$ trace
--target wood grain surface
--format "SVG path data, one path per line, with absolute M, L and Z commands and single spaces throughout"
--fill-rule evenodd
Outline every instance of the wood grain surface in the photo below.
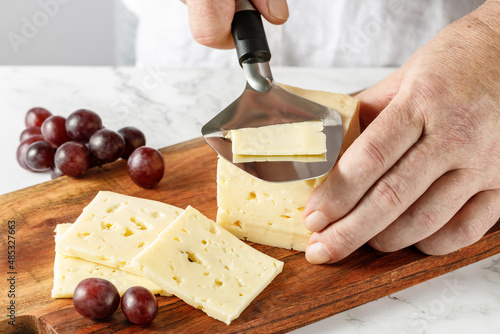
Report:
M 101 189 L 165 202 L 182 208 L 192 205 L 213 220 L 216 216 L 216 153 L 200 138 L 194 140 L 162 149 L 166 164 L 166 173 L 160 184 L 155 189 L 145 190 L 135 185 L 128 176 L 125 161 L 121 160 L 90 171 L 84 177 L 77 179 L 63 177 L 38 185 L 0 196 L 0 206 L 2 223 L 0 228 L 2 263 L 0 290 L 0 333 L 14 332 L 5 309 L 13 299 L 17 323 L 40 333 L 109 333 L 164 333 L 242 333 L 246 332 L 277 333 L 289 331 L 406 288 L 500 252 L 500 226 L 498 222 L 478 243 L 445 256 L 427 256 L 412 247 L 393 253 L 380 253 L 365 245 L 343 261 L 329 266 L 309 264 L 300 252 L 253 244 L 258 250 L 285 262 L 283 271 L 249 306 L 231 325 L 227 325 L 186 304 L 176 297 L 159 297 L 159 315 L 148 327 L 133 326 L 119 310 L 107 321 L 93 321 L 82 317 L 74 310 L 71 299 L 51 299 L 54 255 L 54 231 L 56 224 L 74 221 L 85 207 Z M 13 268 L 9 268 L 6 258 L 9 234 L 15 237 L 15 260 Z M 8 298 L 7 291 L 11 288 L 8 275 L 15 276 L 15 298 Z

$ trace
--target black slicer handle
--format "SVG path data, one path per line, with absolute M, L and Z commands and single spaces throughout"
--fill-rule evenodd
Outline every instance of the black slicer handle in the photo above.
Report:
M 249 0 L 236 0 L 236 11 L 232 23 L 232 33 L 240 65 L 241 67 L 244 62 L 269 62 L 271 55 L 260 14 Z

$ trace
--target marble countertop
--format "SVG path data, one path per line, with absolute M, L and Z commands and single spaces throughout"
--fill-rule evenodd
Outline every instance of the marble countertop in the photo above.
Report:
M 240 95 L 244 87 L 243 73 L 238 69 L 185 69 L 85 67 L 0 67 L 0 195 L 50 180 L 49 173 L 32 173 L 20 168 L 15 157 L 20 134 L 24 127 L 24 117 L 27 110 L 35 106 L 45 107 L 54 114 L 65 116 L 78 109 L 85 108 L 96 111 L 101 117 L 105 126 L 115 130 L 125 126 L 136 126 L 145 133 L 148 146 L 160 148 L 195 138 L 200 137 L 201 126 Z M 500 254 L 420 284 L 336 315 L 295 331 L 296 333 L 500 333 Z M 388 68 L 338 69 L 306 68 L 274 68 L 273 73 L 276 81 L 311 89 L 348 93 L 362 89 L 376 83 L 395 69 Z

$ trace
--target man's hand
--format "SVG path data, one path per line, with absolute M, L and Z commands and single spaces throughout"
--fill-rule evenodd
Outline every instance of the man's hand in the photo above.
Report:
M 312 263 L 332 263 L 342 259 L 367 242 L 374 248 L 381 251 L 395 251 L 413 244 L 426 254 L 445 254 L 475 242 L 500 219 L 500 1 L 489 0 L 474 12 L 447 27 L 417 52 L 398 70 L 378 84 L 358 95 L 361 105 L 361 122 L 367 128 L 340 159 L 325 182 L 312 194 L 304 213 L 306 227 L 313 231 L 305 257 Z
M 234 48 L 234 43 L 231 33 L 231 24 L 235 11 L 235 0 L 181 0 L 187 5 L 190 28 L 194 39 L 199 43 L 206 46 L 222 49 Z M 263 17 L 271 23 L 276 24 L 283 24 L 287 20 L 289 15 L 286 0 L 252 0 L 252 2 Z

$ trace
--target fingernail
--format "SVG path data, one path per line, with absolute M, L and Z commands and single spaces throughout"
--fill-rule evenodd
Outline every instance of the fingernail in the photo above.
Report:
M 288 8 L 286 2 L 287 1 L 279 0 L 269 0 L 267 1 L 269 13 L 276 18 L 281 20 L 285 20 L 289 17 Z
M 306 228 L 313 232 L 318 232 L 325 228 L 329 223 L 330 225 L 330 220 L 320 211 L 315 211 L 310 214 L 304 219 L 304 224 Z
M 324 246 L 321 242 L 317 242 L 307 247 L 306 252 L 306 259 L 312 264 L 322 264 L 327 262 L 331 260 L 331 256 Z

